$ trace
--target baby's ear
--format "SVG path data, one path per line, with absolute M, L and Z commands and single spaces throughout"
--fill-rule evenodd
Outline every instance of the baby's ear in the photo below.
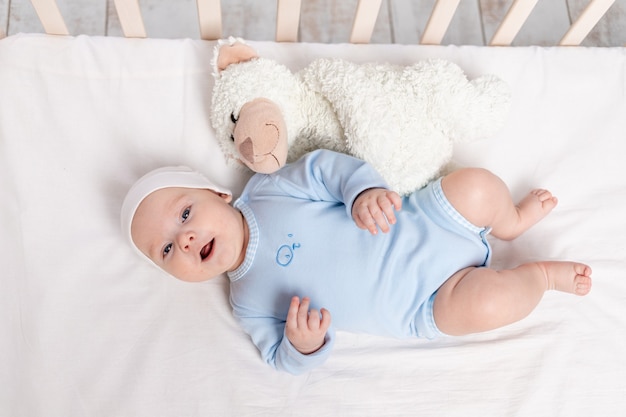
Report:
M 219 197 L 220 197 L 225 200 L 226 203 L 230 203 L 232 200 L 232 195 L 227 193 L 217 193 Z
M 227 68 L 229 65 L 248 61 L 258 57 L 258 55 L 254 49 L 248 45 L 241 42 L 237 41 L 231 44 L 225 44 L 220 46 L 218 51 L 216 51 L 217 55 L 216 66 L 217 72 L 220 72 Z

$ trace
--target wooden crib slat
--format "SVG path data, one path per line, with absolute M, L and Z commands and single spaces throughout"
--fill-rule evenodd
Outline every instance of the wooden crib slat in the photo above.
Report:
M 7 35 L 9 16 L 9 12 L 10 4 L 4 0 L 0 0 L 0 39 L 5 38 Z
M 572 46 L 579 45 L 613 4 L 616 0 L 592 0 L 587 6 L 574 23 L 570 27 L 559 43 L 562 46 Z
M 121 27 L 125 37 L 134 38 L 144 38 L 147 36 L 138 0 L 114 0 L 115 7 L 119 18 Z
M 43 26 L 46 33 L 53 35 L 69 35 L 69 32 L 55 0 L 31 0 L 31 2 L 36 11 L 37 15 Z
M 350 39 L 350 43 L 369 43 L 372 35 L 377 18 L 379 13 L 382 0 L 359 0 L 356 10 L 351 32 Z
M 460 0 L 437 0 L 426 25 L 420 41 L 421 44 L 432 44 L 436 45 L 440 44 L 458 7 Z
M 214 40 L 222 38 L 222 25 L 221 0 L 197 0 L 197 7 L 201 38 L 204 40 Z
M 510 45 L 534 8 L 538 0 L 514 0 L 514 2 L 510 8 L 490 41 L 489 45 L 494 46 L 506 46 Z
M 301 9 L 301 0 L 278 0 L 277 6 L 277 10 L 276 33 L 275 38 L 277 42 L 298 42 L 298 34 Z

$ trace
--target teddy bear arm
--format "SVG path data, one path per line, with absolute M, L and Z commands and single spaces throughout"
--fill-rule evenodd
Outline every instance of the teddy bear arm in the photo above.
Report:
M 259 57 L 255 50 L 248 45 L 238 42 L 234 43 L 229 45 L 224 45 L 220 48 L 216 63 L 218 71 L 226 69 L 229 65 L 247 61 Z

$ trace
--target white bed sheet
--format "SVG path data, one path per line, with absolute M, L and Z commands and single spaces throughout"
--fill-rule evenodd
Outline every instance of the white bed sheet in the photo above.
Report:
M 225 166 L 209 127 L 212 42 L 185 40 L 133 40 L 112 38 L 17 35 L 0 42 L 0 416 L 526 416 L 617 416 L 626 413 L 626 98 L 626 53 L 624 49 L 443 47 L 388 45 L 333 45 L 253 43 L 262 55 L 274 57 L 296 69 L 318 56 L 338 56 L 361 61 L 376 60 L 406 63 L 428 57 L 443 57 L 459 63 L 471 76 L 488 72 L 498 74 L 513 86 L 513 108 L 505 129 L 492 139 L 458 147 L 455 158 L 459 165 L 487 167 L 504 178 L 517 198 L 536 185 L 549 188 L 561 199 L 558 208 L 540 224 L 513 243 L 494 242 L 494 265 L 506 267 L 535 259 L 575 259 L 590 263 L 594 270 L 594 289 L 586 298 L 550 292 L 529 319 L 487 334 L 435 341 L 397 340 L 339 332 L 335 350 L 326 365 L 300 378 L 278 373 L 263 363 L 251 342 L 232 319 L 227 299 L 227 280 L 222 277 L 199 285 L 175 281 L 135 256 L 120 233 L 118 222 L 121 200 L 132 182 L 149 169 L 168 164 L 189 164 L 239 193 L 248 176 Z

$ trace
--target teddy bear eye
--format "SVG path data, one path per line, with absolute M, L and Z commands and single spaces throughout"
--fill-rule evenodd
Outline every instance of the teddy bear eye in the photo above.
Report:
M 231 141 L 234 142 L 235 141 L 234 136 L 232 133 L 230 136 Z
M 230 117 L 232 122 L 235 123 L 237 122 L 238 118 L 235 117 L 234 113 L 231 113 Z

